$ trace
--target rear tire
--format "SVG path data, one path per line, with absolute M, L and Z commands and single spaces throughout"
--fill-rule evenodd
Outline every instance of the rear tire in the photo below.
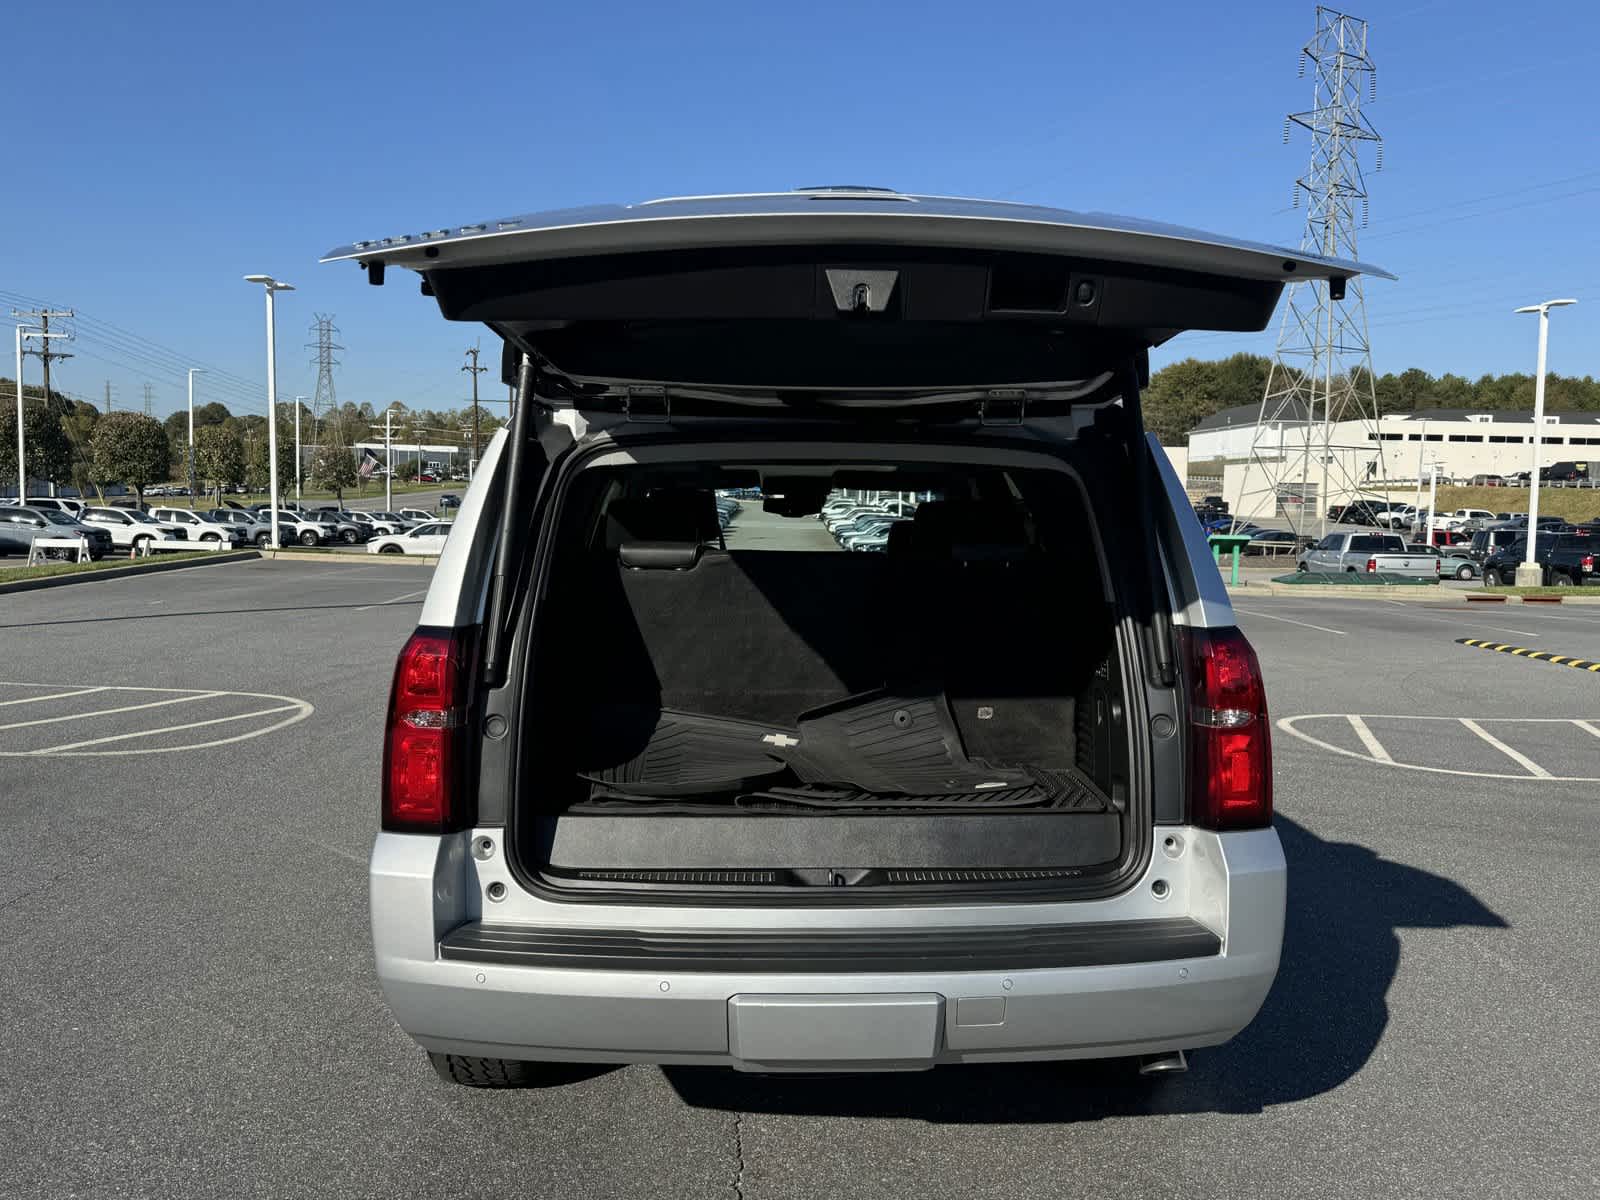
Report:
M 1569 574 L 1562 572 L 1556 572 L 1552 574 L 1551 585 L 1557 587 L 1570 587 L 1574 585 L 1573 578 Z
M 317 535 L 313 532 L 308 530 L 301 533 L 298 539 L 301 545 L 309 547 L 314 547 L 317 543 Z
M 269 532 L 262 532 L 257 534 L 254 540 L 256 545 L 260 549 L 267 549 L 271 544 L 271 537 Z
M 358 534 L 353 530 L 345 530 L 341 532 L 341 537 L 344 542 L 349 545 L 353 545 L 357 543 L 358 539 Z
M 1502 579 L 1498 570 L 1490 569 L 1485 572 L 1484 581 L 1486 586 L 1495 587 L 1502 586 Z
M 1456 579 L 1465 581 L 1474 578 L 1474 570 L 1469 566 L 1464 565 L 1458 568 L 1455 575 Z
M 428 1052 L 428 1057 L 437 1074 L 444 1082 L 473 1088 L 502 1089 L 555 1086 L 588 1078 L 597 1073 L 597 1068 L 585 1064 L 547 1063 Z

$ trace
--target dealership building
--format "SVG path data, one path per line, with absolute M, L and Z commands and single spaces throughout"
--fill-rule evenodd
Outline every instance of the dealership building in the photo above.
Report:
M 1259 404 L 1226 409 L 1202 420 L 1188 435 L 1187 459 L 1190 490 L 1220 492 L 1243 517 L 1293 516 L 1299 507 L 1346 502 L 1362 494 L 1362 485 L 1384 479 L 1400 482 L 1426 480 L 1436 467 L 1441 481 L 1463 483 L 1478 475 L 1510 475 L 1531 469 L 1532 412 L 1435 409 L 1387 415 L 1374 422 L 1338 421 L 1327 429 L 1325 454 L 1322 423 L 1307 424 L 1304 412 L 1285 411 L 1282 419 L 1258 428 Z M 1541 435 L 1541 468 L 1564 461 L 1600 463 L 1600 412 L 1546 412 Z M 1323 459 L 1327 459 L 1327 496 L 1321 498 Z

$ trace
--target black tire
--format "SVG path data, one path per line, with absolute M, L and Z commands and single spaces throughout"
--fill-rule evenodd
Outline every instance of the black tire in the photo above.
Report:
M 384 554 L 399 554 L 403 553 L 402 548 L 394 544 L 388 544 L 380 547 L 379 553 Z
M 199 540 L 205 542 L 220 542 L 222 539 L 220 535 L 214 534 L 203 534 Z
M 1551 578 L 1551 586 L 1560 587 L 1569 587 L 1574 586 L 1574 581 L 1571 575 L 1564 572 L 1553 572 Z
M 301 545 L 309 547 L 316 546 L 318 539 L 316 533 L 310 530 L 306 530 L 299 534 L 298 539 Z
M 1308 565 L 1305 562 L 1301 561 L 1296 564 L 1297 573 L 1308 573 L 1309 569 Z
M 435 1071 L 444 1082 L 473 1088 L 506 1089 L 555 1086 L 578 1081 L 606 1072 L 611 1067 L 589 1064 L 532 1062 L 429 1052 L 428 1057 Z
M 1499 571 L 1491 568 L 1485 571 L 1484 578 L 1485 586 L 1495 587 L 1502 586 L 1502 578 Z
M 1459 580 L 1470 580 L 1475 577 L 1473 568 L 1467 565 L 1462 565 L 1457 570 L 1454 577 Z
M 130 552 L 130 557 L 138 557 L 142 549 L 147 547 L 153 540 L 153 535 L 142 535 L 134 538 Z
M 342 540 L 349 545 L 353 545 L 357 543 L 359 535 L 355 530 L 342 530 L 340 535 Z
M 260 549 L 267 549 L 271 544 L 271 537 L 270 532 L 262 532 L 257 534 L 254 540 L 256 546 Z

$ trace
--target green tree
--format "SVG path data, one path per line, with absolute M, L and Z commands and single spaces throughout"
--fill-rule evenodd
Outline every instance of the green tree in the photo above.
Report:
M 270 477 L 266 423 L 263 418 L 257 427 L 248 428 L 243 437 L 246 445 L 245 466 L 245 483 L 252 493 L 265 493 L 270 487 Z M 278 474 L 280 495 L 287 489 L 292 489 L 294 478 L 294 450 L 292 436 L 286 438 L 280 435 L 278 441 Z
M 336 500 L 342 504 L 343 489 L 357 485 L 359 476 L 356 458 L 352 451 L 342 446 L 329 445 L 321 448 L 312 459 L 310 473 L 312 487 L 334 491 Z
M 395 476 L 404 481 L 414 481 L 418 474 L 418 468 L 415 460 L 408 459 L 394 468 Z
M 243 443 L 238 435 L 218 424 L 196 429 L 196 468 L 198 475 L 217 489 L 219 505 L 222 486 L 243 483 L 246 473 Z
M 90 443 L 93 473 L 97 483 L 119 482 L 134 488 L 142 503 L 144 487 L 169 478 L 171 465 L 171 449 L 163 424 L 141 414 L 129 412 L 113 412 L 102 417 L 96 425 Z
M 26 471 L 30 481 L 60 484 L 70 481 L 72 468 L 72 445 L 63 426 L 61 417 L 41 403 L 29 403 L 25 387 L 23 429 L 25 441 Z M 0 410 L 0 480 L 14 483 L 17 473 L 16 440 L 16 417 L 14 399 L 7 399 Z
M 1167 366 L 1155 374 L 1142 399 L 1146 427 L 1165 445 L 1181 444 L 1191 429 L 1203 418 L 1222 409 L 1217 364 L 1190 358 Z

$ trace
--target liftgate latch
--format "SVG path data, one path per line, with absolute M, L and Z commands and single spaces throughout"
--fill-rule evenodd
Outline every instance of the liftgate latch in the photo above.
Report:
M 987 426 L 1013 426 L 1022 424 L 1025 416 L 1026 394 L 1025 389 L 991 389 L 980 405 L 980 424 Z
M 670 420 L 670 402 L 666 388 L 658 386 L 629 386 L 624 397 L 623 411 L 628 420 L 639 422 L 665 422 Z

